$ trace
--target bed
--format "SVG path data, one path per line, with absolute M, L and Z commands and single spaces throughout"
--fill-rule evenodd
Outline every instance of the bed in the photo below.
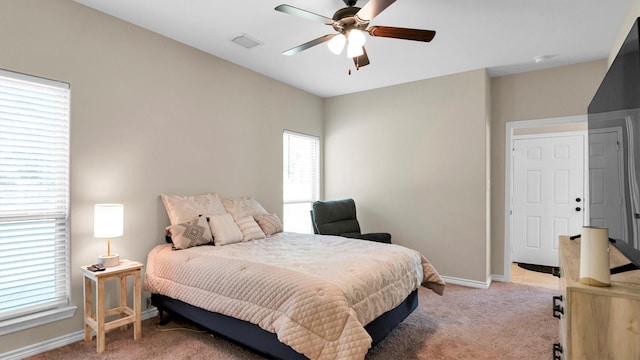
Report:
M 235 243 L 222 246 L 196 246 L 176 251 L 171 244 L 158 245 L 149 252 L 146 269 L 145 289 L 152 293 L 152 303 L 158 308 L 162 318 L 164 312 L 174 313 L 271 358 L 294 359 L 363 359 L 370 348 L 385 337 L 390 331 L 418 306 L 417 289 L 422 285 L 441 295 L 444 290 L 444 282 L 426 258 L 416 251 L 400 246 L 332 236 L 280 232 L 263 239 Z

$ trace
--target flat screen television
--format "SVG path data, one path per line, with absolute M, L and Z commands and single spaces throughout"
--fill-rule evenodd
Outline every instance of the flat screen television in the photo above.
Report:
M 617 248 L 632 262 L 628 265 L 612 269 L 612 273 L 640 269 L 640 189 L 640 102 L 640 56 L 639 17 L 632 27 L 591 102 L 588 108 L 589 182 L 589 226 L 608 228 L 611 243 Z

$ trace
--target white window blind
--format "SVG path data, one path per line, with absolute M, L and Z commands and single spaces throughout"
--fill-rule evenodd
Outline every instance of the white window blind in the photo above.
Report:
M 70 89 L 68 84 L 0 70 L 0 322 L 15 322 L 16 318 L 68 305 L 70 288 L 69 277 L 69 130 Z
M 283 136 L 283 167 L 284 171 L 283 178 L 283 223 L 285 231 L 308 233 L 313 233 L 310 217 L 311 204 L 319 198 L 319 137 L 284 131 Z

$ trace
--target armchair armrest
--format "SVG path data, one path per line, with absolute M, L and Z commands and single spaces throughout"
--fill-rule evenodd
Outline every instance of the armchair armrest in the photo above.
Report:
M 388 233 L 368 233 L 364 234 L 354 233 L 346 233 L 340 235 L 346 237 L 378 242 L 391 244 L 391 235 Z

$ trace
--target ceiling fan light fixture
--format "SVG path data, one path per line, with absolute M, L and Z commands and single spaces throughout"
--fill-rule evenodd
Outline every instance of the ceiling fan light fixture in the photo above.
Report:
M 363 46 L 359 46 L 354 44 L 350 42 L 347 47 L 347 56 L 350 58 L 358 57 L 364 54 Z
M 348 37 L 349 45 L 353 44 L 355 46 L 360 47 L 364 46 L 366 39 L 365 35 L 363 34 L 365 33 L 360 30 L 356 29 L 351 29 L 349 32 Z
M 331 52 L 337 55 L 338 55 L 342 52 L 346 42 L 346 38 L 343 34 L 339 34 L 335 36 L 327 43 L 327 45 Z

